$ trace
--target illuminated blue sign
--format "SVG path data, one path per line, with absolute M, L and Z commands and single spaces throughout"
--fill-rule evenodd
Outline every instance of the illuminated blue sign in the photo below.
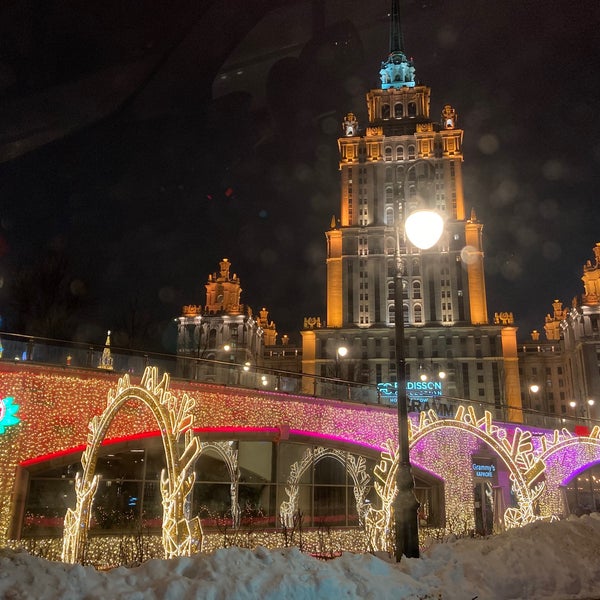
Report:
M 497 482 L 497 471 L 495 461 L 493 458 L 487 457 L 478 457 L 472 456 L 472 475 L 474 481 L 488 481 L 494 486 Z
M 397 403 L 397 382 L 391 383 L 378 383 L 377 388 L 381 398 L 391 403 Z
M 406 387 L 407 397 L 411 400 L 415 400 L 425 402 L 432 397 L 441 396 L 443 392 L 442 386 L 442 382 L 438 381 L 406 381 Z M 390 382 L 386 383 L 380 383 L 376 385 L 382 399 L 386 400 L 391 403 L 397 403 L 397 382 Z
M 421 393 L 418 395 L 437 396 L 442 395 L 442 386 L 441 382 L 437 381 L 406 381 L 406 388 L 407 392 L 409 392 L 417 390 L 426 393 Z
M 14 398 L 9 396 L 0 400 L 0 434 L 5 433 L 6 427 L 19 423 L 20 419 L 16 415 L 20 405 L 14 404 Z

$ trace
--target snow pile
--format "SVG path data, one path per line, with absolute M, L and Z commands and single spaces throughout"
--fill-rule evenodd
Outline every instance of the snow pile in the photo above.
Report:
M 420 581 L 427 584 L 429 590 L 443 591 L 443 598 L 470 599 L 477 595 L 478 600 L 489 599 L 580 598 L 600 598 L 600 513 L 594 513 L 589 516 L 571 517 L 567 520 L 553 523 L 537 522 L 523 528 L 510 530 L 504 534 L 477 540 L 463 539 L 450 544 L 439 544 L 434 546 L 420 559 L 409 559 L 401 562 L 401 568 Z
M 107 572 L 97 571 L 93 568 L 52 562 L 20 552 L 0 551 L 0 598 L 8 600 L 34 599 L 39 600 L 147 600 L 259 600 L 401 599 L 486 600 L 550 598 L 568 599 L 600 597 L 600 515 L 594 514 L 551 524 L 541 522 L 494 537 L 478 540 L 462 540 L 434 546 L 419 559 L 405 559 L 399 566 L 373 556 L 346 553 L 334 560 L 319 561 L 292 548 L 277 550 L 228 548 L 206 555 L 168 560 L 152 560 L 134 569 L 120 568 Z

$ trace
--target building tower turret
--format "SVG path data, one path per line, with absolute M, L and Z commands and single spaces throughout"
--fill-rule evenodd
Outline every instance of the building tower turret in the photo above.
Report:
M 255 317 L 251 308 L 240 303 L 242 289 L 239 276 L 230 273 L 231 263 L 226 257 L 219 262 L 219 271 L 208 275 L 208 279 L 205 285 L 206 293 L 206 306 L 193 304 L 183 306 L 182 315 L 176 319 L 178 326 L 177 352 L 178 356 L 177 376 L 230 383 L 239 381 L 240 369 L 248 363 L 255 365 L 262 365 L 264 361 L 264 347 L 276 344 L 277 332 L 275 323 L 268 318 L 269 314 L 267 309 L 263 307 L 259 312 L 259 317 Z

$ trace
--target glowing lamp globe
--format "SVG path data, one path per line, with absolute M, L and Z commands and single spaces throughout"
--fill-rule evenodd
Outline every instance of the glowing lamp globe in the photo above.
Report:
M 437 212 L 426 210 L 418 210 L 409 215 L 405 222 L 405 229 L 407 237 L 413 245 L 421 249 L 428 249 L 435 245 L 439 240 L 442 234 L 444 224 L 443 219 Z

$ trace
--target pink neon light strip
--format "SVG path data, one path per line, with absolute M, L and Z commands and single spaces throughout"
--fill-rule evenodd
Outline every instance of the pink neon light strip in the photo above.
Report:
M 277 434 L 280 430 L 276 428 L 244 427 L 221 427 L 213 428 L 207 427 L 205 428 L 194 428 L 195 432 L 200 433 L 204 432 L 209 433 L 213 432 L 220 433 L 251 433 L 255 432 L 260 433 Z M 56 458 L 85 451 L 86 445 L 79 445 L 74 447 L 38 456 L 21 462 L 20 466 L 26 467 L 35 464 Z M 127 436 L 103 439 L 102 446 L 106 446 L 123 442 L 161 436 L 158 430 L 144 432 L 138 433 Z
M 38 456 L 21 462 L 19 465 L 25 467 L 59 457 L 81 452 L 85 451 L 86 445 L 79 445 L 74 447 Z M 122 442 L 160 436 L 160 430 L 153 431 L 134 434 L 129 436 L 125 436 L 113 438 L 104 439 L 101 445 L 106 446 Z

